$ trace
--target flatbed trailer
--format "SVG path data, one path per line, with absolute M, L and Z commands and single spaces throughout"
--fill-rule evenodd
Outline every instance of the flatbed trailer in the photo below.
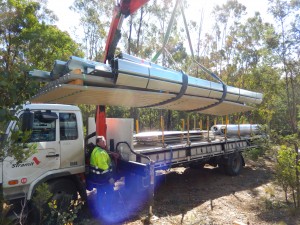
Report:
M 260 138 L 262 134 L 258 133 L 244 132 L 244 135 L 233 134 L 229 135 L 216 135 L 213 131 L 209 130 L 175 131 L 166 131 L 146 132 L 133 135 L 133 119 L 106 118 L 107 129 L 108 149 L 118 152 L 121 156 L 118 165 L 121 171 L 130 171 L 141 174 L 143 176 L 151 176 L 149 167 L 152 166 L 154 171 L 168 169 L 174 167 L 198 167 L 207 164 L 222 167 L 230 175 L 238 175 L 245 163 L 241 153 L 252 148 L 258 147 L 256 140 Z M 95 131 L 95 123 L 94 118 L 89 118 L 88 129 L 88 133 L 91 134 Z M 94 142 L 91 138 L 85 142 Z M 164 134 L 169 135 L 167 139 Z
M 255 140 L 261 137 L 261 135 L 246 136 L 240 137 L 230 137 L 207 135 L 206 138 L 202 138 L 202 140 L 192 141 L 193 142 L 185 141 L 177 142 L 169 144 L 161 143 L 149 145 L 150 144 L 134 144 L 132 149 L 127 142 L 119 142 L 116 146 L 116 151 L 120 153 L 121 157 L 120 169 L 126 171 L 131 171 L 146 177 L 156 176 L 155 171 L 168 169 L 176 167 L 186 167 L 199 168 L 207 164 L 220 168 L 229 175 L 234 176 L 238 175 L 245 163 L 242 153 L 253 148 L 258 147 Z M 155 174 L 149 174 L 152 170 Z
M 252 142 L 252 137 L 244 137 L 240 138 L 218 139 L 210 141 L 201 141 L 193 142 L 189 144 L 185 143 L 181 143 L 175 144 L 159 147 L 141 146 L 142 145 L 135 146 L 135 151 L 139 154 L 131 158 L 133 161 L 141 163 L 148 163 L 146 158 L 141 157 L 140 154 L 149 157 L 155 164 L 155 168 L 159 169 L 167 167 L 173 167 L 200 162 L 211 159 L 211 158 L 231 154 L 237 152 L 242 152 L 255 146 Z
M 236 137 L 215 136 L 210 133 L 200 140 L 190 142 L 184 141 L 168 144 L 158 143 L 153 145 L 145 144 L 134 144 L 132 149 L 127 142 L 118 142 L 115 149 L 121 154 L 121 159 L 118 166 L 121 171 L 126 171 L 125 176 L 125 180 L 134 180 L 137 191 L 144 191 L 148 192 L 149 202 L 149 215 L 153 214 L 152 213 L 154 190 L 156 185 L 155 181 L 155 177 L 161 174 L 160 170 L 166 170 L 177 167 L 203 168 L 207 164 L 215 167 L 219 167 L 221 171 L 231 176 L 239 175 L 245 163 L 242 153 L 253 148 L 258 147 L 255 140 L 262 137 L 259 135 L 252 135 Z

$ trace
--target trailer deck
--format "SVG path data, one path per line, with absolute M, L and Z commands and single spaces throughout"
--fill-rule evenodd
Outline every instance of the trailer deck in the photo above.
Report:
M 260 136 L 254 136 L 234 137 L 226 138 L 223 136 L 215 136 L 211 134 L 207 140 L 208 136 L 200 138 L 203 140 L 189 141 L 191 142 L 185 141 L 174 142 L 169 144 L 164 143 L 148 144 L 150 143 L 145 144 L 135 143 L 131 153 L 129 149 L 120 146 L 122 150 L 120 152 L 123 158 L 127 159 L 129 161 L 135 162 L 143 164 L 147 164 L 151 161 L 154 162 L 155 169 L 168 168 L 200 161 L 206 161 L 213 157 L 222 156 L 236 152 L 242 152 L 248 149 L 252 148 L 256 146 L 253 140 Z

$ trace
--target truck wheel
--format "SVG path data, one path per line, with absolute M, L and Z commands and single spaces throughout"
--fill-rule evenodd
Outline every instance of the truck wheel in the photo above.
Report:
M 48 187 L 49 191 L 53 194 L 51 198 L 46 203 L 41 206 L 37 206 L 32 202 L 34 201 L 30 201 L 29 207 L 29 211 L 28 224 L 35 225 L 42 224 L 43 220 L 48 217 L 53 217 L 50 212 L 50 210 L 48 206 L 48 202 L 55 201 L 57 208 L 60 212 L 65 212 L 72 205 L 71 201 L 76 199 L 78 198 L 77 191 L 75 183 L 68 179 L 59 179 L 48 183 Z M 41 216 L 41 214 L 42 213 L 45 215 Z M 43 217 L 45 218 L 40 218 Z
M 78 195 L 76 185 L 74 182 L 68 179 L 61 179 L 57 180 L 52 181 L 54 182 L 49 182 L 49 190 L 53 195 L 51 199 L 52 201 L 56 201 L 57 207 L 57 208 L 63 210 L 61 211 L 66 211 L 70 205 L 72 200 L 76 200 L 78 199 Z
M 241 171 L 243 167 L 243 159 L 241 153 L 234 153 L 229 155 L 227 162 L 225 165 L 225 170 L 228 175 L 233 176 L 237 176 Z

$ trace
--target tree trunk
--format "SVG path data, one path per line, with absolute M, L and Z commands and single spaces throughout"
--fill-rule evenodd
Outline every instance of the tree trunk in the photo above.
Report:
M 288 192 L 287 188 L 284 188 L 285 196 L 286 203 L 288 203 L 288 199 L 287 190 Z
M 203 10 L 202 8 L 200 19 L 200 21 L 198 33 L 197 48 L 197 60 L 200 60 L 200 38 L 202 29 L 203 15 Z M 197 77 L 199 77 L 199 66 L 197 66 L 196 78 Z
M 129 31 L 128 42 L 128 46 L 127 50 L 128 54 L 131 54 L 131 42 L 132 28 L 132 16 L 130 16 L 130 22 Z
M 172 111 L 171 110 L 167 110 L 167 127 L 166 125 L 167 129 L 168 130 L 172 130 Z
M 298 145 L 296 144 L 294 144 L 295 150 L 297 155 L 296 156 L 296 160 L 295 164 L 296 164 L 295 168 L 296 176 L 296 198 L 297 202 L 296 207 L 299 208 L 300 206 L 300 182 L 299 165 L 299 158 Z
M 130 118 L 133 118 L 134 120 L 134 124 L 137 119 L 138 121 L 139 116 L 139 112 L 138 108 L 132 107 L 130 109 Z
M 297 208 L 296 197 L 295 196 L 295 192 L 293 188 L 292 193 L 293 199 L 294 207 Z
M 143 18 L 143 11 L 144 11 L 142 6 L 140 13 L 141 12 L 140 16 L 139 25 L 137 36 L 137 53 L 139 52 L 140 44 L 140 37 L 142 24 Z

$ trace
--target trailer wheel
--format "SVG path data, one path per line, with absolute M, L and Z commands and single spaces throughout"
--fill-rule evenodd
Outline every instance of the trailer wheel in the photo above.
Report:
M 227 161 L 224 166 L 225 166 L 225 170 L 228 175 L 233 176 L 238 176 L 241 171 L 243 167 L 243 158 L 241 154 L 237 152 L 229 155 Z

